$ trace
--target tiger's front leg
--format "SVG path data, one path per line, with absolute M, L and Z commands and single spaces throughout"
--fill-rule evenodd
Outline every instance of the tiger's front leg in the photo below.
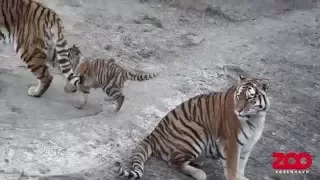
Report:
M 249 179 L 245 177 L 245 171 L 244 171 L 248 160 L 250 155 L 252 151 L 252 147 L 247 147 L 245 146 L 241 148 L 239 160 L 239 165 L 238 176 L 238 180 L 249 180 Z
M 28 66 L 28 67 L 32 73 L 36 76 L 38 80 L 38 84 L 29 88 L 28 93 L 29 96 L 35 97 L 39 97 L 44 93 L 45 93 L 50 86 L 51 83 L 53 79 L 53 77 L 50 73 L 48 69 L 48 67 L 46 63 L 46 54 L 40 51 L 36 50 L 35 49 L 33 53 L 20 53 L 22 54 L 21 58 Z M 29 49 L 25 49 L 24 51 L 20 51 L 22 52 L 30 50 L 31 48 Z
M 230 144 L 226 145 L 223 141 L 223 143 L 221 143 L 221 152 L 222 158 L 221 158 L 224 170 L 224 174 L 227 180 L 240 180 L 238 176 L 239 163 L 240 155 L 240 144 L 239 146 L 237 142 L 227 142 Z

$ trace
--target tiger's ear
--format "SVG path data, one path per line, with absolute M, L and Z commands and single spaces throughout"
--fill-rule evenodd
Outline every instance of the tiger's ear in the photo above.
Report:
M 87 75 L 89 72 L 89 61 L 85 61 L 81 63 L 79 69 L 79 74 L 83 76 L 83 75 Z
M 239 75 L 239 76 L 238 80 L 240 84 L 247 78 L 242 75 Z
M 242 80 L 246 79 L 243 75 L 239 75 L 239 79 Z
M 260 87 L 261 87 L 263 91 L 267 91 L 270 87 L 270 83 L 269 80 L 265 79 L 266 80 L 262 80 L 260 83 Z

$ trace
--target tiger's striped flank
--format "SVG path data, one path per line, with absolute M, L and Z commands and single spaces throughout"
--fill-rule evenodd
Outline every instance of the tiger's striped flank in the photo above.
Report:
M 248 179 L 244 176 L 244 169 L 251 151 L 253 147 L 261 136 L 265 119 L 266 113 L 270 106 L 266 91 L 268 88 L 268 83 L 260 79 L 248 78 L 240 77 L 239 82 L 223 92 L 215 92 L 196 96 L 182 103 L 172 110 L 163 118 L 155 129 L 141 143 L 138 147 L 134 155 L 131 170 L 126 170 L 117 162 L 119 176 L 123 176 L 129 179 L 139 179 L 143 176 L 144 170 L 144 163 L 152 154 L 165 161 L 172 167 L 197 180 L 206 180 L 207 176 L 205 172 L 192 165 L 201 156 L 212 156 L 212 154 L 218 154 L 221 158 L 223 164 L 225 177 L 228 180 Z
M 48 69 L 47 63 L 56 57 L 59 64 L 59 66 L 67 81 L 78 88 L 81 83 L 79 77 L 75 76 L 70 64 L 68 56 L 68 50 L 63 23 L 58 14 L 57 14 L 52 10 L 46 7 L 41 3 L 30 0 L 0 0 L 0 26 L 1 30 L 0 37 L 5 42 L 14 43 L 15 50 L 30 70 L 37 78 L 39 82 L 36 86 L 32 86 L 28 91 L 29 96 L 40 97 L 49 87 L 53 78 Z

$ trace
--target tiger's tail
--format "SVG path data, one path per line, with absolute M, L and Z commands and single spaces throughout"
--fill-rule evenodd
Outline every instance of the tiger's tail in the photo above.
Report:
M 151 156 L 152 152 L 152 148 L 151 146 L 146 139 L 145 140 L 144 139 L 138 148 L 137 147 L 137 151 L 135 154 L 133 158 L 133 162 L 131 168 L 131 170 L 127 170 L 123 169 L 122 165 L 118 162 L 115 165 L 119 167 L 118 172 L 119 176 L 122 177 L 128 177 L 128 179 L 139 179 L 143 176 L 144 170 L 144 164 L 147 159 Z
M 56 45 L 56 49 L 57 61 L 59 65 L 61 71 L 65 77 L 69 82 L 71 84 L 77 87 L 81 84 L 80 79 L 77 75 L 76 77 L 72 68 L 71 63 L 69 59 L 69 49 L 67 45 L 68 44 L 66 39 L 65 37 L 65 33 L 63 23 L 61 19 L 59 18 L 57 18 L 57 35 L 58 37 Z
M 158 73 L 140 73 L 138 74 L 137 72 L 137 74 L 127 71 L 126 74 L 127 79 L 133 81 L 143 81 L 151 79 L 156 77 L 160 74 Z

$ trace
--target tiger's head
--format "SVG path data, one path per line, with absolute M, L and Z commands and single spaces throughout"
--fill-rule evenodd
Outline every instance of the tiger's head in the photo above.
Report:
M 75 70 L 78 64 L 83 60 L 83 56 L 81 52 L 79 47 L 75 44 L 73 46 L 69 48 L 68 56 L 73 70 Z
M 239 82 L 236 90 L 235 105 L 235 112 L 238 116 L 243 117 L 249 117 L 253 115 L 257 115 L 261 112 L 265 112 L 269 107 L 270 105 L 269 100 L 266 94 L 266 93 L 270 86 L 269 81 L 266 79 L 248 78 L 241 76 L 239 76 Z
M 80 80 L 80 81 L 84 83 L 84 86 L 87 86 L 89 82 L 88 78 L 89 74 L 89 61 L 85 59 L 79 47 L 75 44 L 73 46 L 69 48 L 69 52 L 68 55 L 72 68 L 73 69 L 76 76 L 79 76 Z

